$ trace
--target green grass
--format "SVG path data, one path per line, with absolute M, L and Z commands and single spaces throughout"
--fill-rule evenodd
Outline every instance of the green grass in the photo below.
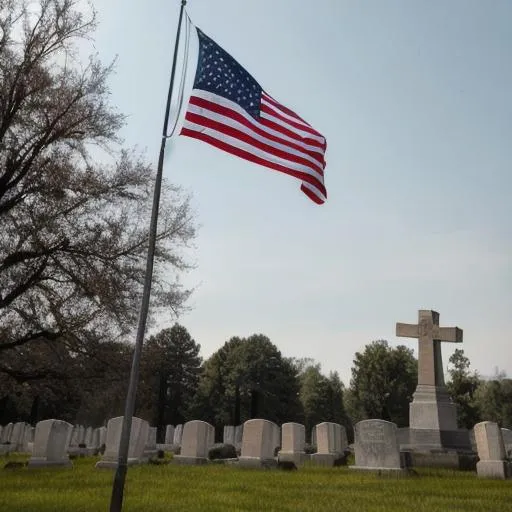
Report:
M 247 511 L 379 511 L 436 512 L 440 511 L 501 512 L 512 511 L 512 481 L 477 480 L 475 473 L 444 470 L 418 469 L 418 476 L 399 478 L 352 472 L 346 468 L 330 468 L 308 467 L 295 471 L 244 470 L 234 467 L 218 465 L 198 467 L 170 465 L 160 466 L 147 465 L 129 468 L 125 492 L 124 511 L 193 511 L 197 510 L 226 512 Z M 29 469 L 25 467 L 8 470 L 2 469 L 8 460 L 27 460 L 21 456 L 12 456 L 0 458 L 0 511 L 46 512 L 51 511 L 65 512 L 100 511 L 108 510 L 113 474 L 112 470 L 95 470 L 96 458 L 75 459 L 73 469 Z

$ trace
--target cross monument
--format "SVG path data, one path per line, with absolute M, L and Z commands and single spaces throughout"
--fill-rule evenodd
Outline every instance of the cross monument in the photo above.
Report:
M 434 431 L 457 431 L 457 424 L 456 407 L 449 396 L 445 386 L 442 362 L 441 347 L 441 342 L 447 342 L 462 343 L 463 331 L 457 327 L 439 327 L 439 313 L 431 310 L 420 310 L 418 324 L 412 324 L 396 323 L 396 337 L 418 338 L 418 383 L 414 396 L 413 401 L 410 405 L 410 428 L 414 429 Z

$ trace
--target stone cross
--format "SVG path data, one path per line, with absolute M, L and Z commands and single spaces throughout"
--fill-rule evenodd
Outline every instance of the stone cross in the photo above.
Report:
M 414 324 L 396 323 L 396 337 L 402 337 L 415 338 L 419 339 L 418 350 L 418 385 L 427 385 L 440 387 L 444 386 L 444 380 L 440 342 L 448 342 L 461 343 L 463 338 L 463 331 L 457 327 L 439 327 L 439 313 L 431 310 L 419 310 L 419 319 L 418 324 Z

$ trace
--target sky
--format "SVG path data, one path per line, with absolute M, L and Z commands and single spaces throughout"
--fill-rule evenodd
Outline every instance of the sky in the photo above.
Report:
M 464 330 L 463 346 L 443 343 L 444 368 L 455 348 L 463 348 L 475 371 L 491 377 L 497 369 L 512 375 L 512 30 L 512 1 L 452 0 L 448 2 L 397 0 L 318 0 L 311 2 L 292 0 L 190 0 L 186 8 L 193 22 L 238 60 L 272 96 L 304 118 L 327 139 L 325 179 L 329 200 L 319 207 L 300 192 L 300 182 L 186 137 L 175 137 L 167 147 L 164 178 L 190 192 L 199 230 L 190 258 L 197 266 L 181 282 L 196 289 L 190 301 L 191 311 L 179 319 L 208 357 L 233 336 L 267 335 L 285 356 L 315 358 L 326 372 L 336 370 L 348 386 L 354 354 L 375 339 L 387 339 L 392 346 L 403 344 L 415 349 L 418 341 L 395 337 L 395 322 L 416 323 L 419 308 L 439 311 L 441 326 L 458 326 Z M 92 49 L 106 63 L 117 57 L 115 73 L 110 80 L 112 102 L 128 117 L 121 134 L 127 146 L 137 146 L 156 167 L 180 1 L 176 0 L 96 0 L 99 23 Z M 192 32 L 186 92 L 190 93 L 197 57 L 197 38 Z M 173 325 L 169 317 L 160 317 L 159 327 Z

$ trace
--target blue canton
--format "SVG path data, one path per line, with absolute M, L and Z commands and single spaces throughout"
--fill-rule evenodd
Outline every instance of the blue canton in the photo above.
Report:
M 199 29 L 197 29 L 200 44 L 197 70 L 193 87 L 219 95 L 236 103 L 254 118 L 259 118 L 262 89 L 258 83 L 236 60 Z

